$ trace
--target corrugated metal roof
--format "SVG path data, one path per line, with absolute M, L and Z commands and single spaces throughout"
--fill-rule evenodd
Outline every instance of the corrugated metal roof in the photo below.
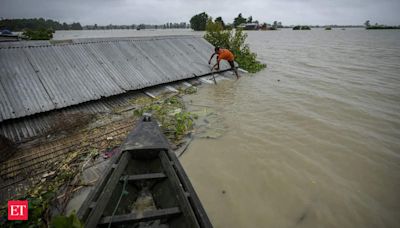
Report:
M 9 119 L 18 118 L 65 107 L 122 93 L 147 87 L 192 77 L 194 73 L 198 75 L 209 73 L 210 69 L 206 63 L 213 50 L 212 46 L 201 37 L 191 36 L 171 36 L 167 37 L 115 38 L 103 39 L 80 39 L 60 44 L 52 45 L 47 42 L 24 42 L 8 47 L 0 44 L 0 122 Z
M 0 42 L 0 48 L 6 48 L 19 47 L 36 46 L 40 46 L 49 45 L 51 44 L 50 41 L 30 41 L 20 40 L 22 41 L 14 42 L 16 41 L 8 42 Z M 72 43 L 72 41 L 69 42 Z M 67 42 L 66 40 L 65 42 Z
M 119 111 L 125 111 L 119 108 L 135 108 L 134 102 L 137 98 L 144 97 L 148 97 L 142 91 L 131 91 L 123 94 L 97 100 L 87 102 L 60 109 L 16 119 L 12 119 L 0 122 L 0 134 L 15 142 L 22 142 L 29 139 L 49 133 L 49 130 L 53 129 L 59 121 L 60 115 L 65 116 L 69 116 L 70 114 L 81 113 L 93 114 L 104 113 L 119 113 Z M 157 96 L 165 92 L 171 92 L 166 86 L 163 85 L 159 86 L 155 86 L 145 90 Z M 178 87 L 187 87 L 187 82 L 175 84 Z M 195 78 L 189 81 L 197 81 Z
M 113 111 L 113 109 L 120 107 L 124 107 L 130 104 L 131 100 L 141 96 L 146 96 L 143 94 L 132 91 L 124 94 L 103 99 L 84 103 L 57 110 L 50 111 L 48 112 L 17 119 L 8 120 L 0 123 L 0 135 L 3 135 L 15 142 L 19 142 L 27 139 L 41 135 L 49 131 L 58 122 L 59 114 L 63 114 L 67 116 L 74 113 L 108 113 Z

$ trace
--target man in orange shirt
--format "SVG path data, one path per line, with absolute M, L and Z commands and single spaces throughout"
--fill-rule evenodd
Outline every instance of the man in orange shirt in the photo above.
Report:
M 234 65 L 234 55 L 228 49 L 218 48 L 220 47 L 215 47 L 215 52 L 212 54 L 208 63 L 210 64 L 213 57 L 217 54 L 217 63 L 212 67 L 211 72 L 215 67 L 217 71 L 218 69 L 219 71 L 219 64 L 222 59 L 226 60 L 230 64 L 231 68 L 235 73 L 238 79 L 240 77 Z

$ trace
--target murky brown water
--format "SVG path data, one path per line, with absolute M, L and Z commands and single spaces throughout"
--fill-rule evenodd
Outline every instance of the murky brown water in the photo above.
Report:
M 199 133 L 181 159 L 184 166 L 195 187 L 212 222 L 217 227 L 400 227 L 400 31 L 335 30 L 331 31 L 315 30 L 305 31 L 250 32 L 248 41 L 264 62 L 268 63 L 268 69 L 249 77 L 242 77 L 238 82 L 226 81 L 200 89 L 197 94 L 186 97 L 191 109 L 201 116 L 197 124 Z M 209 129 L 210 138 L 205 137 L 204 127 Z

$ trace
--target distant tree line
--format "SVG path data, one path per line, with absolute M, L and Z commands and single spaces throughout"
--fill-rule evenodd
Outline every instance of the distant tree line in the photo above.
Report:
M 369 20 L 364 23 L 364 25 L 335 25 L 337 24 L 329 25 L 291 25 L 285 26 L 279 21 L 274 21 L 271 24 L 267 23 L 261 23 L 257 20 L 254 20 L 252 16 L 246 18 L 240 12 L 237 17 L 235 17 L 232 23 L 226 23 L 220 16 L 211 21 L 221 24 L 223 30 L 229 30 L 233 28 L 241 28 L 245 30 L 275 30 L 281 28 L 294 28 L 294 30 L 298 30 L 314 28 L 357 28 L 364 27 L 367 29 L 400 29 L 400 25 L 398 26 L 393 26 L 381 25 L 377 23 L 371 24 Z M 209 19 L 213 19 L 205 12 L 203 12 L 193 16 L 190 20 L 190 28 L 196 31 L 205 31 L 207 22 Z
M 143 24 L 135 25 L 137 24 L 127 25 L 115 25 L 111 24 L 107 25 L 100 25 L 96 24 L 92 25 L 87 25 L 83 27 L 83 29 L 88 30 L 99 30 L 120 29 L 139 29 L 137 30 L 144 29 L 183 29 L 190 28 L 189 24 L 185 22 L 175 23 L 171 23 L 170 22 L 163 24 L 159 25 L 151 24 Z
M 45 29 L 46 30 L 82 30 L 82 27 L 80 23 L 76 22 L 69 24 L 65 23 L 65 22 L 61 24 L 60 22 L 49 19 L 37 18 L 33 18 L 31 19 L 6 19 L 0 20 L 0 29 L 3 30 L 7 29 L 8 30 L 14 31 L 35 30 L 41 30 Z
M 221 25 L 223 29 L 229 30 L 233 28 L 242 28 L 245 30 L 249 30 L 262 29 L 267 30 L 267 29 L 271 30 L 275 30 L 278 28 L 283 28 L 282 22 L 274 21 L 273 24 L 264 23 L 260 24 L 259 20 L 254 20 L 252 16 L 247 17 L 249 18 L 243 17 L 242 13 L 239 13 L 237 17 L 235 17 L 232 23 L 230 23 L 226 24 L 221 17 L 218 17 L 213 21 Z M 212 19 L 207 13 L 203 12 L 201 13 L 193 16 L 190 21 L 190 27 L 196 31 L 202 31 L 206 30 L 206 26 L 207 22 L 210 18 Z
M 398 26 L 391 26 L 383 25 L 376 23 L 373 25 L 371 25 L 370 20 L 367 20 L 364 24 L 366 29 L 370 30 L 375 29 L 400 29 L 400 25 Z
M 69 24 L 65 23 L 61 23 L 57 21 L 49 19 L 37 18 L 31 19 L 6 19 L 0 20 L 0 30 L 22 31 L 31 30 L 29 31 L 49 30 L 53 31 L 58 30 L 80 30 L 84 29 L 91 30 L 121 29 L 185 29 L 190 28 L 189 24 L 185 22 L 175 23 L 168 22 L 168 23 L 156 25 L 157 24 L 148 24 L 116 25 L 111 24 L 107 25 L 97 25 L 99 24 L 81 26 L 81 23 L 76 22 Z

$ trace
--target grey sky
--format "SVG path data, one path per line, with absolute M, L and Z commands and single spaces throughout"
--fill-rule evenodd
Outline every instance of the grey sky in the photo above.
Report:
M 224 21 L 229 23 L 241 12 L 245 17 L 252 15 L 253 19 L 262 22 L 282 21 L 284 25 L 301 24 L 363 24 L 367 19 L 374 23 L 376 22 L 391 25 L 400 25 L 400 0 L 281 0 L 63 0 L 0 0 L 0 17 L 7 18 L 25 18 L 42 17 L 70 23 L 76 21 L 85 24 L 92 24 L 96 23 L 100 25 L 113 24 L 137 24 L 141 23 L 162 24 L 166 22 L 188 22 L 193 15 L 204 11 L 214 18 L 221 15 Z

